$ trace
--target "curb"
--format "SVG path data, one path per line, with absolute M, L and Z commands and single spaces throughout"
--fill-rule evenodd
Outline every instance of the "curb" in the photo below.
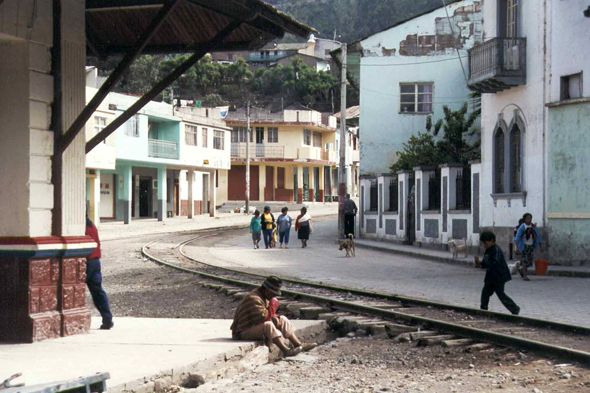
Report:
M 371 244 L 365 244 L 358 242 L 354 243 L 357 247 L 395 254 L 409 256 L 427 260 L 466 267 L 474 268 L 474 263 L 470 261 L 443 257 L 404 250 L 393 249 Z M 571 271 L 559 270 L 551 270 L 551 264 L 546 274 L 546 275 L 556 277 L 585 278 L 590 278 L 590 271 L 570 270 Z

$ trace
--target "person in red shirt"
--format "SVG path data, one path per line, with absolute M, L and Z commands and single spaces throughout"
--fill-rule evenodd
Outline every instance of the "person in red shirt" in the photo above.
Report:
M 102 324 L 99 329 L 108 330 L 114 326 L 112 313 L 111 313 L 107 295 L 102 286 L 101 264 L 100 260 L 101 254 L 100 242 L 97 228 L 91 220 L 87 217 L 86 222 L 86 229 L 85 234 L 93 239 L 97 243 L 97 247 L 87 259 L 87 272 L 86 283 L 90 292 L 95 305 L 102 317 Z

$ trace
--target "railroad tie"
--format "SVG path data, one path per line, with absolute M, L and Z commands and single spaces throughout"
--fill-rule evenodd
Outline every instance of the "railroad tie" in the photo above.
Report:
M 474 351 L 480 351 L 488 349 L 492 347 L 492 344 L 486 343 L 479 343 L 468 346 L 465 350 L 469 352 Z
M 466 338 L 468 339 L 462 338 L 464 339 L 460 339 L 446 340 L 441 343 L 442 347 L 447 348 L 458 347 L 470 345 L 474 343 L 474 340 L 470 339 Z
M 437 344 L 441 344 L 443 341 L 452 340 L 458 338 L 454 335 L 439 335 L 437 336 L 431 336 L 420 338 L 417 341 L 417 345 L 420 346 L 428 346 Z

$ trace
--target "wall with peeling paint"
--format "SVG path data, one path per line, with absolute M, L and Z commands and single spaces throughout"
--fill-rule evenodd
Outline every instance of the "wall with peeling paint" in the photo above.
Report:
M 449 4 L 447 8 L 451 24 L 443 7 L 405 22 L 360 41 L 362 56 L 360 66 L 360 106 L 361 110 L 360 123 L 362 141 L 361 152 L 361 173 L 367 175 L 389 172 L 389 168 L 397 159 L 397 152 L 403 150 L 403 145 L 412 136 L 425 131 L 425 123 L 428 114 L 414 114 L 400 113 L 400 83 L 428 82 L 434 83 L 433 106 L 432 114 L 435 121 L 443 116 L 443 105 L 447 105 L 454 110 L 459 109 L 468 99 L 470 92 L 467 88 L 465 79 L 457 53 L 457 48 L 467 72 L 467 50 L 481 40 L 482 32 L 481 1 L 466 1 Z

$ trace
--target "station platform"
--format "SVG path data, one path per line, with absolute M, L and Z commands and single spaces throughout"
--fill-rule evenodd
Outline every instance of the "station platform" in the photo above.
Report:
M 28 344 L 0 344 L 0 381 L 16 373 L 22 373 L 22 377 L 12 383 L 26 382 L 26 386 L 90 376 L 102 372 L 111 373 L 107 384 L 108 392 L 134 391 L 139 392 L 153 392 L 155 379 L 163 378 L 176 385 L 188 377 L 189 373 L 197 373 L 204 376 L 232 359 L 239 361 L 253 351 L 258 351 L 257 362 L 264 362 L 279 352 L 277 347 L 269 356 L 267 347 L 259 348 L 262 342 L 232 340 L 230 328 L 232 320 L 206 319 L 115 318 L 115 328 L 108 331 L 98 330 L 102 319 L 93 317 L 91 333 Z M 322 341 L 326 331 L 325 321 L 292 320 L 297 336 L 306 341 Z

